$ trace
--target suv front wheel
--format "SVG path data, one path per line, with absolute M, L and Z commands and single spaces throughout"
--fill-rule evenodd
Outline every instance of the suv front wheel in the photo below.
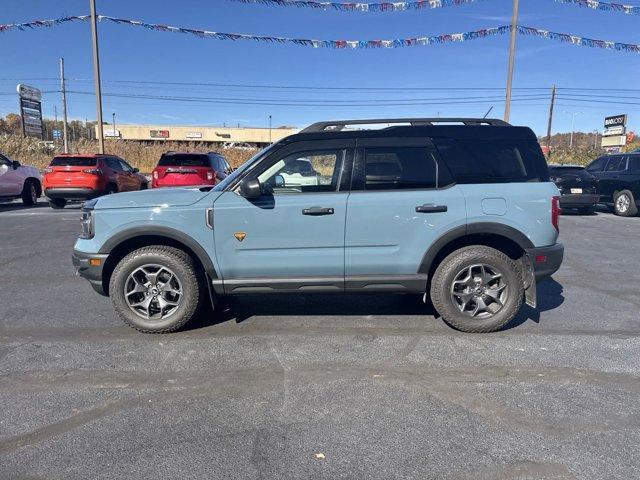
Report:
M 197 314 L 204 297 L 204 287 L 192 258 L 182 250 L 166 246 L 149 246 L 131 252 L 117 264 L 110 279 L 109 292 L 115 308 L 120 317 L 130 326 L 145 333 L 167 333 L 177 330 L 186 324 Z
M 524 287 L 521 272 L 517 264 L 505 254 L 495 249 L 484 246 L 468 246 L 455 251 L 449 255 L 439 264 L 431 281 L 431 300 L 436 310 L 448 324 L 459 330 L 467 332 L 492 332 L 500 330 L 512 320 L 521 308 L 523 301 Z

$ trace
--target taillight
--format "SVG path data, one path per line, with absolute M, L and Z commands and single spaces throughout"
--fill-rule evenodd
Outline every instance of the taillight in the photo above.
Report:
M 559 232 L 559 216 L 561 212 L 560 203 L 559 205 L 560 200 L 560 196 L 553 196 L 551 202 L 551 222 L 555 229 Z
M 154 169 L 152 173 L 153 178 L 157 180 L 159 176 L 158 173 L 158 171 Z
M 84 173 L 100 176 L 103 173 L 101 169 L 97 168 L 93 169 L 84 169 L 83 172 Z
M 209 181 L 213 180 L 215 173 L 215 172 L 210 170 L 208 171 L 207 172 L 207 180 Z
M 43 171 L 43 174 L 48 174 L 53 172 L 53 169 L 50 167 L 45 167 Z

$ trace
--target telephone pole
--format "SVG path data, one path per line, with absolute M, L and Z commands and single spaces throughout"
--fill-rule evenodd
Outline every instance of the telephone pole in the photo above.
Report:
M 513 0 L 513 8 L 511 24 L 509 53 L 508 68 L 506 91 L 505 106 L 504 120 L 509 123 L 511 106 L 512 87 L 515 56 L 515 52 L 517 29 L 518 18 L 519 0 Z
M 97 22 L 96 5 L 95 0 L 89 0 L 90 4 L 91 26 L 92 33 L 93 61 L 94 85 L 96 100 L 97 120 L 99 151 L 100 154 L 104 154 L 104 141 L 103 122 L 102 105 L 101 90 L 100 69 L 99 58 L 98 41 Z
M 68 130 L 67 111 L 66 90 L 65 83 L 64 62 L 64 58 L 60 58 L 60 68 L 61 90 L 62 99 L 63 117 L 63 137 L 64 153 L 69 153 L 68 144 Z
M 553 114 L 555 101 L 556 91 L 556 87 L 557 86 L 553 85 L 552 90 L 548 121 L 547 136 L 546 142 L 547 148 L 547 155 L 550 156 L 551 132 L 552 128 Z

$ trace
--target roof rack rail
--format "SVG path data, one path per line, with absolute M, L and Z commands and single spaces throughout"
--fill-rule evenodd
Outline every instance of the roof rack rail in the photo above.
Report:
M 441 124 L 460 123 L 464 125 L 510 126 L 510 124 L 502 120 L 497 119 L 479 118 L 396 118 L 394 119 L 371 119 L 349 120 L 330 121 L 318 122 L 311 125 L 302 130 L 300 133 L 331 131 L 341 131 L 348 125 L 363 125 L 386 124 L 407 123 L 413 126 L 430 126 L 436 124 Z

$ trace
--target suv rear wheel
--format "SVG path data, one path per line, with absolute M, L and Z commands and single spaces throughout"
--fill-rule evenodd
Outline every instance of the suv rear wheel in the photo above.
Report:
M 495 249 L 484 246 L 470 246 L 455 251 L 445 258 L 437 268 L 431 282 L 431 300 L 436 310 L 448 324 L 459 330 L 467 332 L 492 332 L 500 330 L 512 320 L 521 308 L 523 301 L 524 287 L 521 272 L 517 264 L 505 254 Z
M 168 333 L 179 329 L 192 319 L 197 313 L 205 295 L 203 285 L 192 258 L 182 250 L 166 246 L 149 246 L 131 252 L 118 263 L 110 279 L 109 292 L 116 311 L 126 324 L 144 333 Z
M 621 191 L 616 193 L 614 197 L 614 211 L 616 215 L 628 217 L 635 216 L 638 212 L 638 210 L 633 195 L 630 191 L 626 190 Z

